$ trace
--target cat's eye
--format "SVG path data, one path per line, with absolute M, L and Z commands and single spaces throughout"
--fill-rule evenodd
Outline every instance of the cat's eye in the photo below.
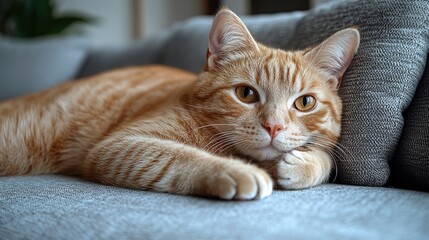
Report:
M 294 104 L 296 109 L 297 109 L 300 111 L 304 112 L 312 110 L 315 107 L 316 103 L 316 98 L 310 95 L 304 95 L 296 99 Z
M 246 86 L 240 86 L 236 88 L 236 94 L 240 101 L 244 102 L 245 103 L 254 103 L 258 101 L 259 99 L 257 92 L 252 87 Z

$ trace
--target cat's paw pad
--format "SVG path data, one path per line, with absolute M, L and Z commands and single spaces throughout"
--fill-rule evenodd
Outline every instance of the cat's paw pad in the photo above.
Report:
M 321 175 L 314 160 L 309 161 L 310 158 L 315 158 L 306 152 L 296 151 L 292 151 L 292 152 L 282 157 L 278 164 L 277 169 L 277 183 L 281 188 L 288 189 L 299 189 L 308 188 L 319 184 L 322 182 Z
M 265 171 L 254 166 L 245 164 L 235 164 L 226 168 L 220 172 L 214 174 L 208 179 L 210 195 L 216 196 L 223 199 L 230 200 L 230 199 L 243 200 L 261 199 L 272 194 L 273 184 L 271 178 Z

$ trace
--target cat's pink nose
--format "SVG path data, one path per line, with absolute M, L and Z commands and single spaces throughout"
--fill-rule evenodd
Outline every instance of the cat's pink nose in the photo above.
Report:
M 273 139 L 280 131 L 285 129 L 285 128 L 284 124 L 274 123 L 267 123 L 269 122 L 265 123 L 264 122 L 263 126 L 267 131 L 270 135 L 271 139 Z

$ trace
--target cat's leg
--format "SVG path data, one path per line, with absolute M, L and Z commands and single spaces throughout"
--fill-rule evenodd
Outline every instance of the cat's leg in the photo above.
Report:
M 278 187 L 285 189 L 300 189 L 307 188 L 318 185 L 324 182 L 328 181 L 332 165 L 332 158 L 328 153 L 319 149 L 312 149 L 307 151 L 301 151 L 295 150 L 283 156 L 278 163 L 274 173 Z
M 270 195 L 272 191 L 272 181 L 269 175 L 263 170 L 257 167 L 238 160 L 220 157 L 211 154 L 194 147 L 172 141 L 142 136 L 114 136 L 100 143 L 91 150 L 83 168 L 85 177 L 102 183 L 119 186 L 140 189 L 148 189 L 163 192 L 218 197 L 224 199 L 259 199 Z

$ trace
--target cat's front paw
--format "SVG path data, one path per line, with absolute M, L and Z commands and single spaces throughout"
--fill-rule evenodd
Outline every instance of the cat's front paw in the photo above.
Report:
M 278 187 L 285 189 L 301 189 L 313 187 L 324 182 L 328 179 L 330 170 L 331 162 L 330 156 L 323 152 L 317 152 L 311 151 L 305 152 L 295 150 L 283 156 L 279 162 L 277 168 L 276 176 Z
M 225 167 L 219 171 L 213 174 L 207 179 L 209 195 L 218 197 L 222 199 L 231 200 L 231 199 L 242 200 L 262 199 L 272 194 L 273 184 L 271 177 L 263 170 L 255 166 L 239 162 Z

